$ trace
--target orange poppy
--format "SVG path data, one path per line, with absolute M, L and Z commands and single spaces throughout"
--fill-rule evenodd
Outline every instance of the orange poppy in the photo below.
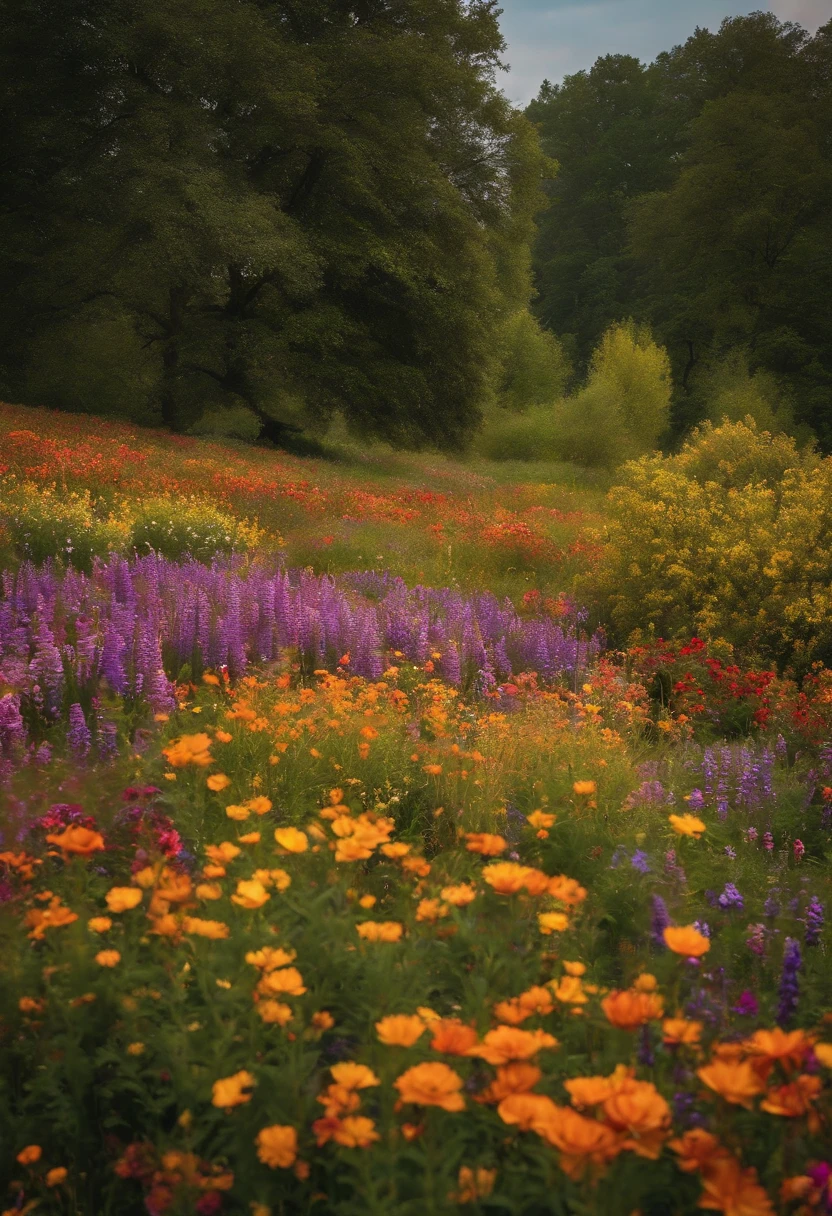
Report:
M 527 1062 L 515 1062 L 497 1067 L 497 1077 L 489 1086 L 477 1095 L 475 1100 L 481 1103 L 496 1104 L 513 1095 L 529 1093 L 542 1077 L 542 1072 L 537 1066 Z
M 374 1072 L 367 1066 L 354 1062 L 347 1061 L 333 1065 L 330 1070 L 336 1083 L 350 1090 L 356 1090 L 379 1085 L 381 1082 Z
M 386 1045 L 410 1047 L 421 1037 L 425 1029 L 425 1024 L 420 1017 L 413 1015 L 391 1015 L 383 1018 L 375 1024 L 379 1041 Z
M 242 1070 L 233 1075 L 214 1082 L 212 1089 L 212 1104 L 218 1108 L 227 1109 L 251 1101 L 251 1091 L 256 1084 L 255 1078 L 247 1070 Z
M 432 1050 L 446 1054 L 458 1055 L 463 1056 L 478 1042 L 478 1036 L 474 1027 L 465 1024 L 458 1019 L 441 1019 L 430 1024 L 433 1037 L 430 1045 Z
M 669 1133 L 671 1120 L 671 1111 L 666 1101 L 651 1082 L 629 1080 L 624 1086 L 604 1101 L 603 1108 L 607 1121 L 616 1131 L 627 1134 L 622 1146 L 647 1159 L 657 1160 L 661 1154 L 664 1141 Z
M 735 1158 L 729 1155 L 714 1159 L 703 1174 L 703 1193 L 698 1202 L 700 1208 L 722 1212 L 729 1216 L 775 1216 L 773 1207 L 765 1190 L 759 1184 L 754 1168 L 743 1170 Z
M 622 1029 L 634 1030 L 652 1020 L 656 1020 L 662 1016 L 664 1009 L 662 998 L 654 993 L 645 993 L 629 990 L 613 990 L 601 1003 L 601 1007 L 611 1025 Z
M 715 1159 L 731 1155 L 720 1143 L 717 1137 L 701 1128 L 696 1128 L 684 1132 L 682 1137 L 669 1141 L 668 1147 L 678 1156 L 677 1164 L 680 1170 L 689 1173 L 706 1169 Z
M 403 932 L 403 925 L 397 922 L 379 922 L 370 921 L 357 924 L 356 929 L 361 938 L 368 941 L 397 942 L 401 939 Z
M 621 1138 L 609 1127 L 599 1121 L 582 1116 L 570 1107 L 555 1106 L 553 1116 L 535 1129 L 546 1140 L 560 1150 L 560 1166 L 572 1180 L 579 1180 L 591 1165 L 600 1170 L 622 1150 Z
M 678 1017 L 664 1020 L 662 1025 L 663 1035 L 663 1040 L 666 1045 L 694 1045 L 699 1043 L 703 1027 L 703 1022 Z
M 480 1167 L 475 1170 L 463 1165 L 458 1172 L 458 1185 L 459 1189 L 455 1195 L 448 1196 L 453 1203 L 462 1204 L 474 1202 L 482 1198 L 486 1198 L 492 1193 L 498 1170 Z
M 528 1031 L 505 1025 L 501 1025 L 486 1033 L 481 1043 L 470 1048 L 465 1054 L 479 1057 L 494 1065 L 506 1064 L 512 1061 L 528 1059 L 544 1048 L 555 1049 L 559 1047 L 558 1040 L 542 1030 Z
M 508 846 L 507 842 L 502 836 L 488 833 L 465 833 L 467 851 L 478 853 L 485 856 L 496 856 L 504 852 Z
M 587 896 L 587 890 L 574 879 L 564 875 L 556 875 L 549 880 L 548 893 L 553 898 L 569 907 L 575 906 L 585 900 Z
M 104 839 L 100 833 L 91 829 L 75 825 L 69 825 L 61 834 L 52 834 L 45 836 L 48 842 L 57 846 L 66 855 L 73 855 L 85 858 L 91 857 L 94 852 L 105 850 Z
M 821 1089 L 820 1077 L 808 1075 L 800 1075 L 795 1081 L 769 1090 L 759 1108 L 771 1114 L 784 1117 L 797 1117 L 809 1114 L 812 1109 L 811 1103 L 819 1096 Z
M 698 931 L 694 925 L 677 927 L 669 926 L 664 929 L 663 936 L 666 945 L 673 952 L 688 957 L 700 957 L 709 951 L 711 944 L 709 939 Z
M 143 896 L 142 889 L 135 887 L 113 887 L 106 894 L 105 899 L 109 912 L 118 913 L 135 908 L 142 900 Z
M 803 1062 L 814 1043 L 813 1037 L 805 1033 L 801 1028 L 787 1033 L 778 1026 L 770 1030 L 759 1029 L 742 1045 L 749 1054 L 774 1062 L 778 1062 L 785 1066 L 800 1066 Z
M 502 862 L 489 865 L 483 871 L 483 877 L 485 881 L 498 895 L 512 895 L 524 889 L 526 879 L 532 872 L 531 868 L 512 862 Z
M 297 1132 L 293 1126 L 273 1125 L 260 1130 L 256 1138 L 257 1154 L 259 1161 L 271 1168 L 290 1168 L 294 1163 L 297 1156 Z
M 753 1098 L 763 1091 L 764 1085 L 757 1072 L 749 1061 L 716 1059 L 706 1066 L 699 1069 L 697 1074 L 707 1086 L 730 1103 L 751 1109 Z
M 557 1109 L 552 1099 L 544 1095 L 530 1092 L 522 1092 L 509 1095 L 499 1102 L 497 1113 L 505 1123 L 516 1126 L 522 1131 L 537 1130 L 548 1120 Z

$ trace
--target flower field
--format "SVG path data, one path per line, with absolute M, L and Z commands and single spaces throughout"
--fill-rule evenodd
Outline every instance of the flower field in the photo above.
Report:
M 4 1215 L 155 1216 L 423 1216 L 464 1211 L 492 1216 L 757 1216 L 832 1212 L 832 972 L 829 967 L 832 821 L 832 674 L 817 664 L 801 684 L 720 642 L 652 640 L 615 652 L 574 596 L 573 576 L 592 565 L 604 503 L 554 466 L 532 484 L 484 464 L 377 454 L 369 467 L 161 436 L 95 420 L 3 406 L 0 423 L 5 562 L 0 591 L 0 938 L 5 970 L 0 996 L 0 1209 Z M 144 498 L 192 511 L 187 552 L 135 540 Z M 102 543 L 35 554 L 38 521 L 71 495 L 79 537 L 101 528 Z M 216 534 L 219 555 L 196 560 L 192 549 Z

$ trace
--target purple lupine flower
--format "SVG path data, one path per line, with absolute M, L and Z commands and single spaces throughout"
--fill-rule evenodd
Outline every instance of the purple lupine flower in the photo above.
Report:
M 609 868 L 612 869 L 616 869 L 627 856 L 627 850 L 622 846 L 617 846 L 612 855 Z
M 77 759 L 81 759 L 88 754 L 91 742 L 91 734 L 87 726 L 82 707 L 77 703 L 73 703 L 69 709 L 69 721 L 66 738 L 68 747 Z
M 12 750 L 25 742 L 26 734 L 25 724 L 20 711 L 20 697 L 12 694 L 7 694 L 0 698 L 0 753 L 10 754 Z
M 733 909 L 742 910 L 744 907 L 744 898 L 736 886 L 732 883 L 727 883 L 724 888 L 718 899 L 719 906 L 724 909 Z
M 654 894 L 652 898 L 651 937 L 654 945 L 661 949 L 665 949 L 664 930 L 671 925 L 671 917 L 664 901 L 660 896 Z
M 732 846 L 728 845 L 724 849 L 725 855 L 731 860 L 735 860 L 737 855 L 735 850 Z
M 117 728 L 114 723 L 108 722 L 101 725 L 98 732 L 97 747 L 99 759 L 106 762 L 114 760 L 118 754 Z
M 766 900 L 763 907 L 764 915 L 772 919 L 776 918 L 780 913 L 781 908 L 779 903 L 772 894 Z
M 697 920 L 693 922 L 693 927 L 703 936 L 709 938 L 711 937 L 711 929 L 707 922 Z
M 782 969 L 778 993 L 778 1008 L 776 1018 L 777 1024 L 784 1028 L 789 1024 L 797 1009 L 799 998 L 799 986 L 798 977 L 802 964 L 802 957 L 799 942 L 794 938 L 786 937 Z
M 655 1065 L 655 1057 L 653 1049 L 651 1030 L 647 1023 L 642 1028 L 638 1052 L 638 1062 L 644 1066 L 651 1067 Z
M 664 870 L 666 874 L 680 885 L 684 885 L 686 881 L 686 875 L 683 867 L 678 864 L 677 857 L 675 849 L 670 849 L 666 851 L 664 859 Z
M 643 874 L 649 873 L 651 869 L 647 853 L 641 850 L 636 850 L 630 860 L 631 866 L 639 872 Z
M 759 1003 L 754 993 L 746 989 L 740 995 L 732 1011 L 742 1016 L 756 1017 L 759 1012 Z
M 701 790 L 695 788 L 690 794 L 687 800 L 690 811 L 698 812 L 703 809 L 705 805 L 705 800 Z
M 825 909 L 823 904 L 816 896 L 812 896 L 806 911 L 805 923 L 806 927 L 805 942 L 806 946 L 815 946 L 819 944 L 821 934 L 823 929 L 825 916 Z

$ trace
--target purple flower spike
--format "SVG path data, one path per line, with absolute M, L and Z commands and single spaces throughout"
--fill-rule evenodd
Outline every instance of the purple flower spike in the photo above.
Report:
M 797 1009 L 799 998 L 799 990 L 798 975 L 802 965 L 802 957 L 799 943 L 795 938 L 786 937 L 781 977 L 778 994 L 779 1000 L 776 1021 L 782 1027 L 786 1027 L 792 1019 Z

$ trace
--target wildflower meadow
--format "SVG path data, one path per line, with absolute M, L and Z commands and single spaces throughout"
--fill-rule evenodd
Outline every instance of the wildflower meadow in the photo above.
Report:
M 368 457 L 367 467 L 136 431 L 125 425 L 3 407 L 0 434 L 3 572 L 0 587 L 0 921 L 4 982 L 0 991 L 0 1141 L 4 1215 L 418 1216 L 465 1211 L 522 1216 L 674 1216 L 828 1212 L 832 1203 L 832 972 L 829 968 L 832 818 L 832 675 L 818 660 L 801 674 L 719 636 L 616 635 L 604 616 L 610 568 L 628 561 L 623 539 L 607 541 L 603 490 L 552 466 L 538 483 L 515 468 L 429 457 Z M 753 453 L 773 441 L 750 429 L 742 440 Z

